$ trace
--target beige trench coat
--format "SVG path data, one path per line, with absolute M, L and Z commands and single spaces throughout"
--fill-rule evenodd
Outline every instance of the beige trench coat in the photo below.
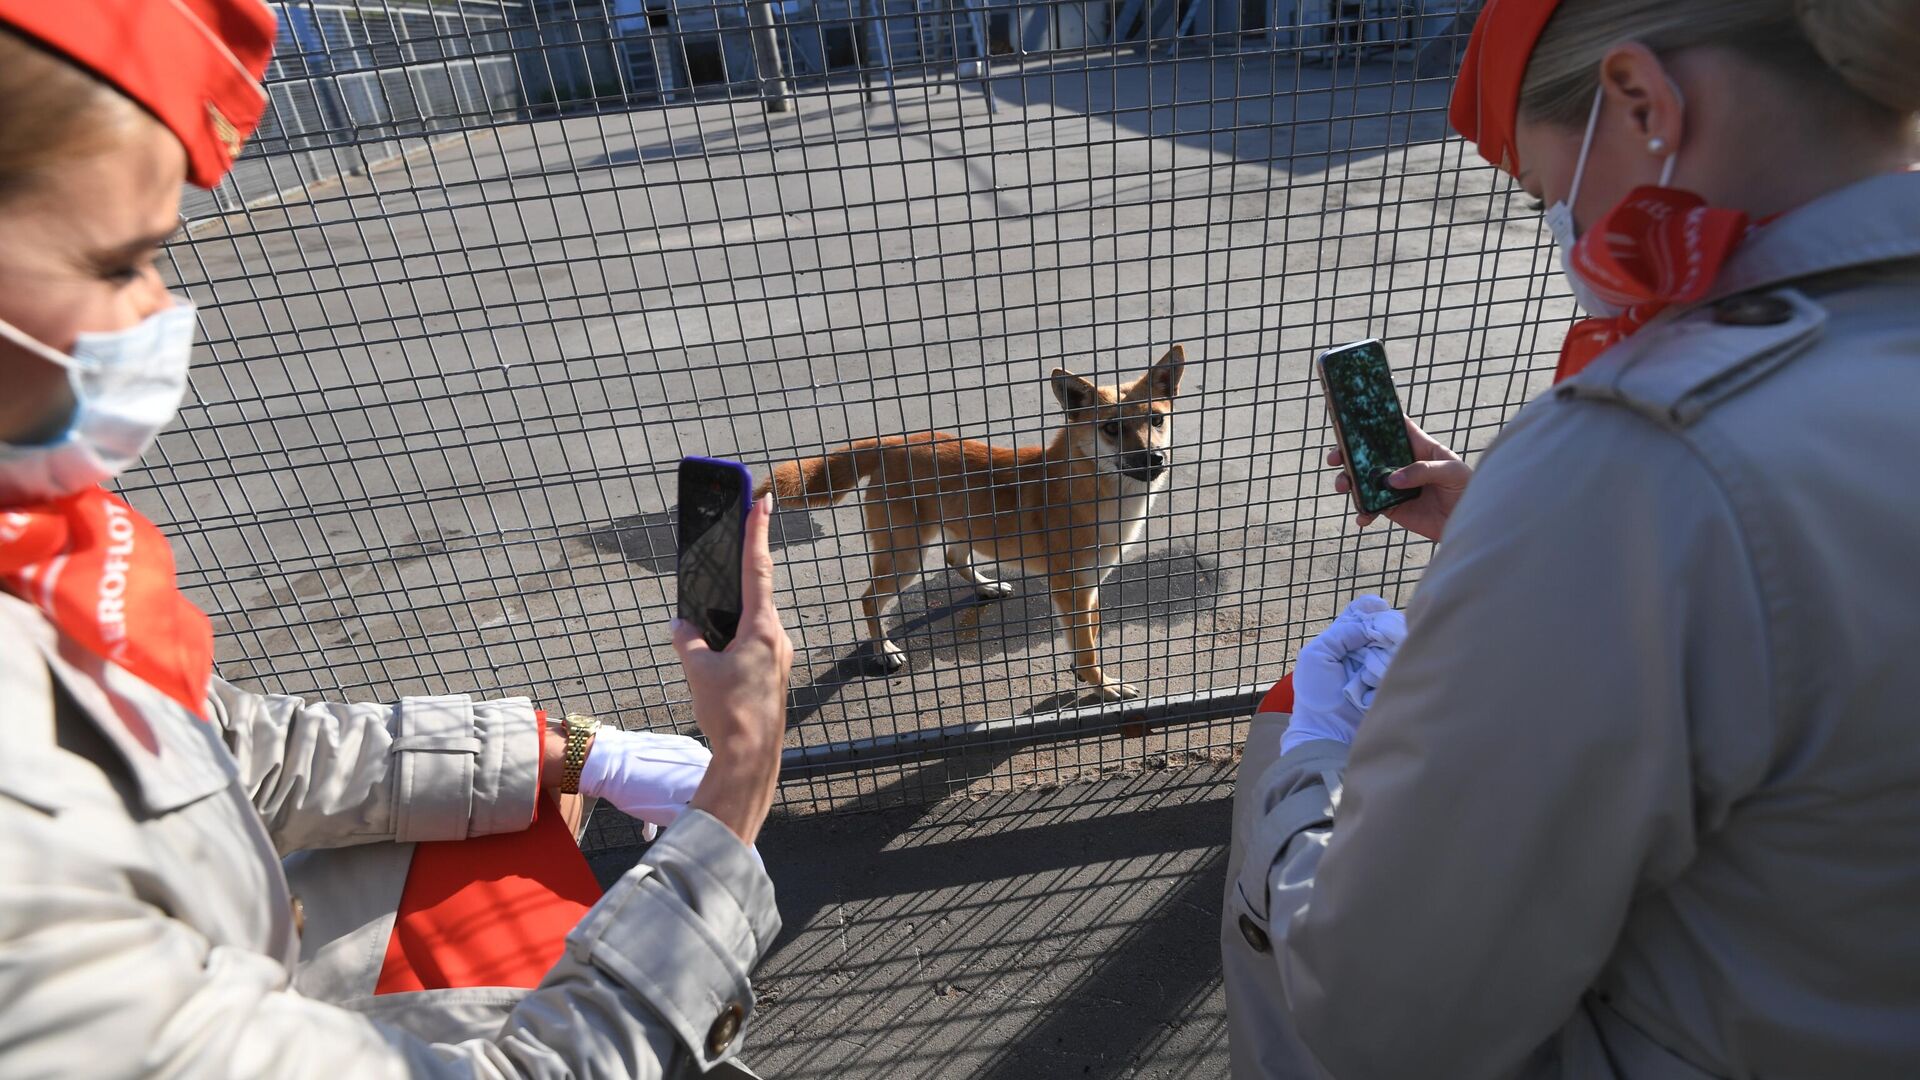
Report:
M 1708 303 L 1668 314 L 1520 413 L 1485 457 L 1409 607 L 1409 633 L 1351 750 L 1310 742 L 1256 774 L 1245 771 L 1223 933 L 1237 1075 L 1372 1077 L 1920 1077 L 1920 480 L 1920 173 L 1877 178 L 1830 195 L 1754 235 L 1728 265 Z
M 6 707 L 0 755 L 0 1077 L 127 1077 L 651 1077 L 699 1074 L 731 1060 L 754 1010 L 748 974 L 780 929 L 770 880 L 731 831 L 699 811 L 682 817 L 568 935 L 566 954 L 535 991 L 483 988 L 371 997 L 413 841 L 463 838 L 526 827 L 536 797 L 538 737 L 533 707 L 525 699 L 411 698 L 395 706 L 331 706 L 247 693 L 215 680 L 208 725 L 123 670 L 74 646 L 32 607 L 0 593 L 0 699 Z M 311 848 L 337 851 L 290 860 L 308 926 L 305 950 L 281 856 Z M 159 754 L 140 748 L 115 714 L 135 710 L 157 734 Z

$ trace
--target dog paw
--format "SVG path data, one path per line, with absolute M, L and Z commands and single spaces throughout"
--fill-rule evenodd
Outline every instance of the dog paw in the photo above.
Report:
M 881 675 L 890 675 L 898 672 L 905 668 L 906 662 L 904 651 L 897 645 L 889 641 L 883 643 L 869 651 L 866 660 L 866 665 L 870 674 Z
M 979 582 L 976 587 L 976 596 L 982 601 L 992 601 L 1008 598 L 1014 595 L 1015 591 L 1014 587 L 1009 583 L 1001 581 Z

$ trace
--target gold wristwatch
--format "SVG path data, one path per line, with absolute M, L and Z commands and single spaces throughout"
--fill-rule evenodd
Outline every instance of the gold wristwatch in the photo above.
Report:
M 565 717 L 563 727 L 566 742 L 563 761 L 563 771 L 560 789 L 562 794 L 578 794 L 579 783 L 590 742 L 599 726 L 599 721 L 588 715 L 570 714 Z

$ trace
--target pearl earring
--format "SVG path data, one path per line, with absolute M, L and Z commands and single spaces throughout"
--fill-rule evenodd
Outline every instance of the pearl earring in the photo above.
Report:
M 1648 149 L 1650 153 L 1657 156 L 1664 154 L 1667 148 L 1666 140 L 1660 137 L 1653 137 L 1648 144 Z

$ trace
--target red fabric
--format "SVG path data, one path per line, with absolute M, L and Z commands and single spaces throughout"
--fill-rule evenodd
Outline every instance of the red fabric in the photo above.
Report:
M 1487 0 L 1469 38 L 1450 104 L 1449 121 L 1456 132 L 1475 145 L 1480 157 L 1516 177 L 1521 169 L 1515 138 L 1520 95 L 1526 69 L 1538 40 L 1561 0 Z
M 165 536 L 153 524 L 103 488 L 95 487 L 42 505 L 0 512 L 0 587 L 37 607 L 67 635 L 86 649 L 115 662 L 199 716 L 203 713 L 213 666 L 213 637 L 209 619 L 176 588 L 174 559 Z M 152 750 L 158 746 L 138 715 L 130 712 L 123 717 L 143 744 Z
M 1290 672 L 1276 683 L 1262 699 L 1256 711 L 1258 713 L 1289 713 L 1293 712 L 1294 698 Z
M 211 622 L 177 589 L 172 551 L 158 528 L 106 490 L 96 487 L 47 504 L 0 512 L 0 587 L 37 607 L 71 639 L 141 678 L 197 715 L 202 715 L 213 667 Z M 534 987 L 562 953 L 566 934 L 600 896 L 599 885 L 559 811 L 542 789 L 533 826 L 521 832 L 416 846 L 376 993 L 476 985 Z M 119 715 L 142 744 L 157 754 L 158 742 L 137 712 L 126 710 Z
M 545 774 L 546 759 L 545 750 L 545 735 L 548 723 L 546 710 L 536 709 L 536 786 L 538 790 L 544 792 L 548 786 Z M 539 801 L 536 801 L 534 816 L 537 821 L 539 814 Z
M 1625 309 L 1617 318 L 1590 318 L 1577 323 L 1567 335 L 1555 373 L 1555 382 L 1577 375 L 1607 349 L 1633 334 L 1671 305 L 1695 303 L 1708 294 L 1724 264 L 1754 228 L 1746 212 L 1709 207 L 1701 197 L 1690 192 L 1649 186 L 1636 189 L 1582 235 L 1571 254 L 1572 267 L 1602 298 Z
M 205 188 L 218 183 L 261 118 L 268 100 L 261 82 L 269 60 L 276 27 L 273 13 L 262 0 L 0 0 L 0 22 L 74 61 L 146 108 L 177 136 L 188 152 L 190 180 Z
M 214 664 L 210 621 L 176 588 L 174 560 L 164 534 L 120 499 L 97 487 L 42 505 L 0 513 L 0 587 L 37 607 L 73 641 L 123 667 L 200 716 Z M 417 845 L 376 993 L 455 986 L 535 986 L 562 953 L 565 935 L 600 895 L 598 883 L 560 813 L 542 792 L 533 828 L 518 833 Z M 119 714 L 142 744 L 157 753 L 158 742 L 137 711 Z
M 536 987 L 564 951 L 566 935 L 600 896 L 599 884 L 558 810 L 543 789 L 532 827 L 524 831 L 456 841 L 422 843 L 416 846 L 375 994 L 476 986 Z

